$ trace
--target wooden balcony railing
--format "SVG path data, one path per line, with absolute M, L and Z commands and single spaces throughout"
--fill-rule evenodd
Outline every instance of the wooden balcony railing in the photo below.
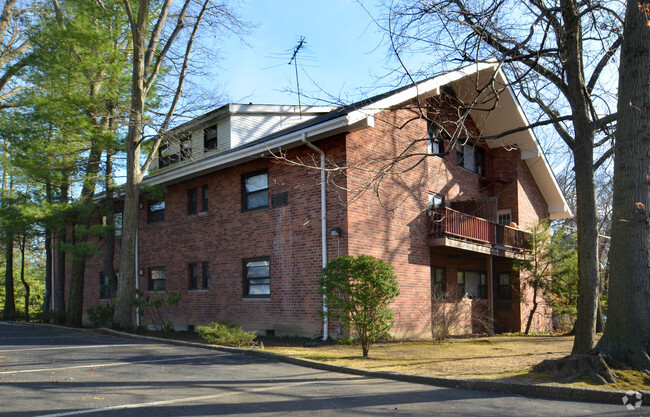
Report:
M 473 216 L 445 207 L 431 210 L 431 237 L 437 237 L 450 236 L 482 243 L 507 247 L 518 249 L 528 249 L 527 233 L 518 229 L 502 225 L 477 217 Z

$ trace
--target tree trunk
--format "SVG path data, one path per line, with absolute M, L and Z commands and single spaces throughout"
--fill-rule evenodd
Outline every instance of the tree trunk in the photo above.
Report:
M 533 306 L 529 314 L 526 325 L 525 330 L 525 335 L 528 335 L 532 324 L 533 317 L 535 313 L 538 306 L 537 297 L 538 289 L 536 286 L 534 289 L 532 303 L 533 301 Z
M 67 234 L 67 219 L 64 218 L 60 229 L 57 234 L 58 247 L 56 261 L 55 281 L 54 292 L 54 309 L 57 314 L 56 320 L 58 321 L 62 319 L 66 310 L 65 305 L 65 284 L 66 268 Z M 62 184 L 61 189 L 60 201 L 63 205 L 68 203 L 68 192 L 69 190 L 67 184 Z
M 577 353 L 591 349 L 595 342 L 595 328 L 598 293 L 597 226 L 597 215 L 594 176 L 593 146 L 595 133 L 589 110 L 590 99 L 586 89 L 582 47 L 583 43 L 580 11 L 575 0 L 561 0 L 564 31 L 559 42 L 560 51 L 566 73 L 567 98 L 571 107 L 575 137 L 572 149 L 574 156 L 574 169 L 576 185 L 577 215 L 577 234 L 579 286 L 578 309 L 575 327 L 575 338 L 572 352 Z
M 588 132 L 577 132 L 588 129 L 578 127 L 580 123 L 576 123 L 576 143 L 582 143 L 574 149 L 575 161 L 576 193 L 577 197 L 578 229 L 577 237 L 579 288 L 577 316 L 574 328 L 575 336 L 572 353 L 580 353 L 593 348 L 595 342 L 596 320 L 599 288 L 597 248 L 595 244 L 598 235 L 597 230 L 597 214 L 594 181 L 593 156 L 592 145 L 593 131 L 589 136 Z M 579 136 L 586 136 L 579 141 Z
M 44 246 L 46 258 L 45 273 L 45 287 L 46 289 L 42 306 L 43 312 L 47 312 L 51 310 L 51 303 L 53 290 L 52 283 L 53 250 L 52 247 L 52 228 L 48 223 L 45 227 L 45 231 L 44 235 L 45 239 Z M 46 183 L 46 200 L 50 205 L 52 202 L 51 183 L 48 179 Z
M 5 273 L 5 300 L 3 312 L 3 317 L 6 319 L 11 319 L 13 320 L 16 313 L 15 304 L 14 282 L 13 273 L 13 235 L 8 234 L 6 242 L 6 249 L 5 260 L 6 264 Z
M 132 307 L 135 294 L 135 280 L 138 279 L 136 268 L 136 252 L 138 224 L 138 215 L 140 188 L 142 173 L 140 165 L 140 143 L 143 132 L 143 120 L 145 96 L 145 34 L 149 12 L 149 0 L 144 0 L 139 3 L 138 14 L 131 23 L 131 29 L 134 47 L 132 62 L 133 66 L 129 126 L 126 140 L 127 152 L 127 176 L 125 188 L 123 219 L 123 230 L 120 254 L 120 263 L 117 292 L 113 320 L 115 325 L 121 328 L 129 328 L 132 324 Z
M 88 237 L 87 230 L 90 225 L 90 216 L 87 214 L 83 214 L 80 220 L 75 226 L 75 245 L 77 249 L 73 251 L 73 255 L 69 293 L 68 301 L 67 324 L 71 326 L 78 327 L 82 327 L 83 311 L 83 297 L 86 257 L 83 247 L 80 251 L 78 248 L 87 244 Z M 77 235 L 79 229 L 82 235 Z
M 77 327 L 82 327 L 83 311 L 83 296 L 86 260 L 89 252 L 88 244 L 89 232 L 93 212 L 92 208 L 102 151 L 98 146 L 95 140 L 93 140 L 86 164 L 84 179 L 84 183 L 79 198 L 79 203 L 85 205 L 80 209 L 79 220 L 75 229 L 75 246 L 72 267 L 70 286 L 68 313 L 67 321 L 69 325 Z M 99 133 L 105 133 L 99 126 Z
M 650 94 L 650 28 L 648 18 L 644 13 L 638 0 L 628 0 L 619 73 L 619 84 L 618 119 L 615 150 L 612 234 L 610 255 L 609 298 L 607 326 L 597 348 L 600 352 L 608 354 L 619 360 L 628 362 L 643 370 L 650 371 Z M 645 3 L 645 13 L 650 11 Z
M 106 209 L 106 231 L 104 243 L 105 244 L 104 265 L 104 270 L 109 280 L 110 290 L 110 295 L 112 299 L 115 297 L 117 286 L 117 279 L 114 268 L 115 248 L 115 234 L 114 198 L 112 173 L 113 167 L 113 154 L 111 150 L 108 150 L 106 160 L 106 197 L 105 201 Z
M 25 290 L 25 294 L 24 298 L 25 308 L 24 315 L 25 313 L 25 321 L 28 322 L 30 321 L 29 307 L 30 293 L 30 287 L 25 278 L 25 255 L 26 237 L 23 233 L 20 244 L 21 258 L 21 267 L 20 278 Z

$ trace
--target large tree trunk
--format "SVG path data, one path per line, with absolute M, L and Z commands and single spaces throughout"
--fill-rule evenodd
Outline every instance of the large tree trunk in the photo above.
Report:
M 575 338 L 572 353 L 584 352 L 592 348 L 595 342 L 596 322 L 599 289 L 597 248 L 595 244 L 598 236 L 597 227 L 597 215 L 594 180 L 592 141 L 588 139 L 578 141 L 578 132 L 582 129 L 576 126 L 576 139 L 577 145 L 574 151 L 575 159 L 575 166 L 578 224 L 577 242 L 579 285 L 578 308 L 575 326 Z M 589 137 L 586 131 L 580 134 Z
M 597 348 L 600 352 L 608 354 L 619 360 L 628 362 L 641 369 L 650 371 L 650 94 L 650 28 L 648 18 L 642 11 L 639 0 L 628 0 L 619 74 L 618 124 L 616 133 L 612 233 L 610 256 L 609 301 L 607 326 Z M 645 13 L 650 11 L 645 2 Z
M 117 292 L 113 320 L 114 324 L 121 328 L 129 328 L 132 324 L 132 308 L 135 295 L 135 280 L 138 279 L 136 268 L 136 252 L 138 224 L 138 214 L 140 190 L 142 175 L 140 164 L 140 144 L 142 132 L 145 96 L 145 34 L 149 12 L 149 1 L 144 0 L 139 3 L 138 13 L 131 22 L 131 26 L 133 41 L 133 63 L 130 118 L 126 141 L 127 147 L 127 177 L 125 188 L 123 219 L 123 230 L 120 254 L 120 262 Z
M 13 274 L 13 235 L 8 234 L 6 241 L 6 249 L 5 260 L 6 264 L 5 273 L 5 300 L 3 312 L 3 316 L 7 319 L 14 319 L 16 311 L 15 306 L 14 281 Z
M 577 3 L 573 0 L 561 0 L 564 22 L 564 31 L 560 49 L 566 72 L 567 98 L 571 106 L 575 138 L 573 146 L 577 207 L 577 232 L 579 289 L 578 309 L 575 327 L 575 337 L 572 353 L 582 352 L 591 349 L 595 342 L 595 328 L 598 297 L 597 224 L 597 215 L 594 176 L 594 161 L 593 156 L 594 130 L 589 110 L 589 97 L 585 88 L 584 65 L 582 59 L 582 31 L 580 14 Z

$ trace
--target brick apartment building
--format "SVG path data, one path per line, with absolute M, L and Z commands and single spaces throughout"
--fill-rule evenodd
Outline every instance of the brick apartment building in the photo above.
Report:
M 482 137 L 524 126 L 527 122 L 503 75 L 491 63 L 446 74 L 348 106 L 337 108 L 229 104 L 171 130 L 144 184 L 163 187 L 163 199 L 141 199 L 138 233 L 137 270 L 139 290 L 156 297 L 173 290 L 182 295 L 179 305 L 166 311 L 179 330 L 225 318 L 257 332 L 277 335 L 336 336 L 340 331 L 336 323 L 324 323 L 318 313 L 324 303 L 317 286 L 322 263 L 341 255 L 370 254 L 394 265 L 402 293 L 394 302 L 396 322 L 393 331 L 397 338 L 429 338 L 431 323 L 443 311 L 458 310 L 453 332 L 522 330 L 530 306 L 530 290 L 523 275 L 513 269 L 513 260 L 525 256 L 525 233 L 521 230 L 543 218 L 564 218 L 571 214 L 532 132 L 523 131 L 486 142 Z M 97 239 L 100 255 L 87 260 L 84 309 L 111 301 L 101 256 L 103 242 Z M 498 102 L 490 99 L 459 123 L 464 108 L 454 104 L 471 101 L 478 85 L 486 85 L 489 78 L 500 92 Z M 541 308 L 533 327 L 540 330 L 550 328 L 549 309 Z M 459 125 L 463 133 L 457 145 L 450 148 L 450 138 Z M 429 155 L 449 150 L 443 157 Z

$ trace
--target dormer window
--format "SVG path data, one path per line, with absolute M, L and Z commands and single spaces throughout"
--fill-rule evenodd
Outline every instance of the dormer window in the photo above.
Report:
M 170 156 L 171 156 L 169 145 L 166 141 L 165 141 L 160 144 L 158 151 L 159 168 L 161 168 L 166 167 L 170 165 L 171 160 Z
M 204 151 L 206 152 L 213 149 L 216 149 L 218 144 L 217 139 L 218 141 L 217 130 L 217 125 L 213 125 L 204 129 Z
M 191 158 L 192 152 L 190 144 L 191 144 L 191 136 L 187 135 L 189 136 L 182 137 L 179 141 L 179 156 L 180 161 L 186 160 Z

